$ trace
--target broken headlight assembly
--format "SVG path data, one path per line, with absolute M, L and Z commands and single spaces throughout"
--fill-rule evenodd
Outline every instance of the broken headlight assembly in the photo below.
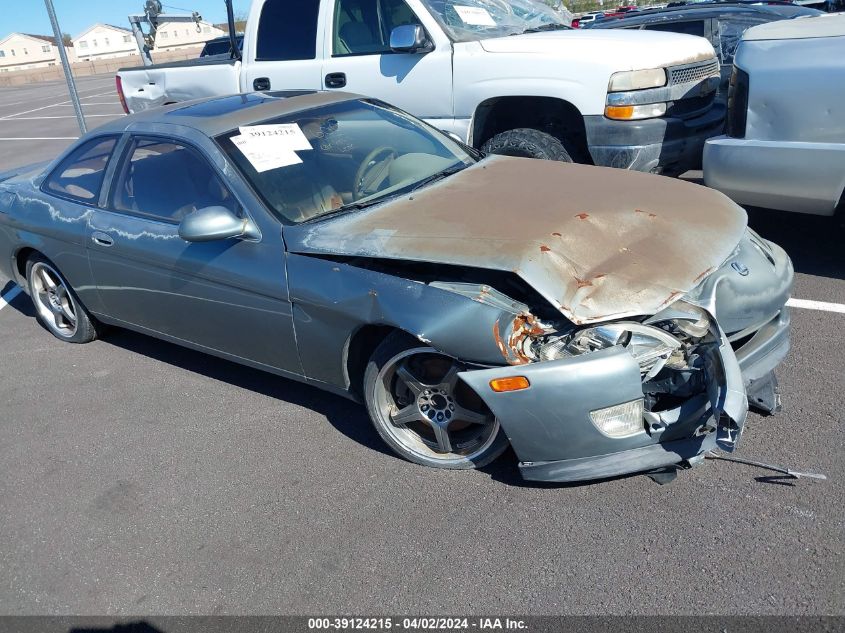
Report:
M 698 349 L 706 341 L 711 328 L 711 317 L 703 309 L 683 301 L 678 301 L 654 316 L 638 321 L 620 321 L 588 327 L 563 334 L 552 334 L 535 342 L 534 355 L 539 362 L 577 356 L 616 346 L 623 346 L 638 363 L 643 387 L 643 399 L 591 412 L 591 420 L 598 430 L 610 437 L 621 438 L 645 431 L 644 417 L 648 418 L 648 412 L 664 410 L 680 405 L 683 400 L 704 391 L 703 361 Z

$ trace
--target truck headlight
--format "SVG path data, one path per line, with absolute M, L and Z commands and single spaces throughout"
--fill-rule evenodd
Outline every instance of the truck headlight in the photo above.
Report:
M 660 87 L 665 86 L 667 82 L 667 78 L 666 71 L 662 68 L 631 71 L 617 72 L 610 77 L 608 92 L 620 92 Z

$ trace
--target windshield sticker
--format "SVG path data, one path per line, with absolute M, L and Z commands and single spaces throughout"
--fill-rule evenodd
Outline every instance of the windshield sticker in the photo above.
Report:
M 301 158 L 284 143 L 279 143 L 277 136 L 250 136 L 241 135 L 231 137 L 231 141 L 247 159 L 256 171 L 260 173 L 273 169 L 302 163 Z
M 260 125 L 250 126 L 243 126 L 239 128 L 241 135 L 247 138 L 254 139 L 272 139 L 280 146 L 292 151 L 302 151 L 314 149 L 313 148 L 297 123 L 289 124 Z
M 460 5 L 454 5 L 453 8 L 463 22 L 468 25 L 477 26 L 488 26 L 495 27 L 496 23 L 488 11 L 481 7 L 475 7 Z

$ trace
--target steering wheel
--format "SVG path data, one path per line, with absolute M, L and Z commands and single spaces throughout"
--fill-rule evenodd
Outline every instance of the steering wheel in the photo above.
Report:
M 397 153 L 394 148 L 387 146 L 379 146 L 367 154 L 356 172 L 353 188 L 353 200 L 359 200 L 375 193 L 388 176 L 388 167 L 397 157 Z

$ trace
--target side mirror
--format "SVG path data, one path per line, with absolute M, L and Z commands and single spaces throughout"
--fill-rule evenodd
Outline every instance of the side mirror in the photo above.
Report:
M 178 233 L 181 238 L 189 242 L 203 242 L 234 238 L 258 239 L 258 228 L 247 218 L 240 218 L 223 206 L 211 206 L 196 210 L 185 217 L 179 225 Z
M 434 49 L 433 43 L 429 40 L 424 29 L 421 25 L 404 25 L 395 27 L 391 32 L 390 37 L 390 47 L 394 52 L 413 53 L 427 53 Z

